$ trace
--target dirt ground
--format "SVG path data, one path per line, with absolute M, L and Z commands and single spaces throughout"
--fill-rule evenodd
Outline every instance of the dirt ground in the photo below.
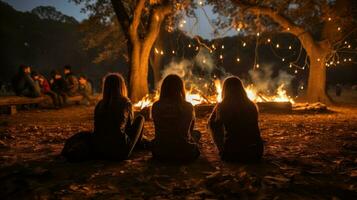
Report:
M 59 155 L 66 138 L 80 131 L 93 130 L 93 107 L 83 107 L 79 106 L 56 110 L 39 110 L 23 111 L 13 116 L 0 116 L 0 199 L 164 199 L 357 199 L 357 106 L 331 107 L 328 113 L 294 112 L 290 114 L 273 114 L 261 113 L 260 118 L 260 126 L 265 145 L 264 159 L 258 164 L 242 164 L 226 163 L 221 161 L 206 129 L 206 118 L 199 118 L 196 128 L 202 132 L 201 156 L 197 161 L 183 165 L 157 162 L 151 159 L 150 151 L 135 151 L 131 159 L 122 162 L 90 161 L 79 163 L 69 163 Z M 145 135 L 152 137 L 154 133 L 152 121 L 145 123 Z

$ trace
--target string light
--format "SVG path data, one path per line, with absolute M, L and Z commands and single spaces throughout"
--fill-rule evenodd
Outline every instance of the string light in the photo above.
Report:
M 337 30 L 340 31 L 341 31 L 341 27 L 338 27 Z
M 298 72 L 298 70 L 295 70 L 294 73 L 297 74 Z
M 278 44 L 276 44 L 276 48 L 279 48 L 281 46 Z
M 337 64 L 340 64 L 340 61 L 337 61 Z
M 351 48 L 351 45 L 348 45 L 348 48 Z
M 346 62 L 348 60 L 346 58 L 342 61 Z
M 215 45 L 213 44 L 211 45 L 213 49 L 215 49 Z
M 350 58 L 347 60 L 352 61 L 352 59 Z
M 206 60 L 204 58 L 202 62 L 205 64 L 206 62 Z
M 241 31 L 241 28 L 238 28 L 236 29 L 238 33 L 239 32 Z
M 261 66 L 258 64 L 256 64 L 256 68 L 259 68 Z
M 172 50 L 172 54 L 175 54 L 175 52 L 176 51 Z
M 267 42 L 270 43 L 271 41 L 270 37 L 269 39 L 268 37 Z
M 195 49 L 197 52 L 199 49 L 199 47 L 197 45 Z
M 221 48 L 224 49 L 224 45 L 222 45 Z
M 290 28 L 288 26 L 287 31 L 290 31 Z
M 202 7 L 203 3 L 202 1 L 201 1 L 199 1 L 199 5 L 201 5 Z
M 222 54 L 218 57 L 221 59 L 223 59 L 223 55 Z
M 317 58 L 317 61 L 320 62 L 321 61 L 320 58 Z
M 160 54 L 163 55 L 165 53 L 161 50 Z
M 159 52 L 157 48 L 155 48 L 155 53 L 158 54 Z
M 246 46 L 246 42 L 243 42 L 242 46 L 245 47 Z
M 285 58 L 282 58 L 283 63 L 285 60 Z
M 236 62 L 240 62 L 240 58 L 235 59 L 238 61 Z
M 330 17 L 329 16 L 328 21 L 331 21 L 333 19 Z
M 259 31 L 256 35 L 257 35 L 258 38 L 260 35 Z
M 289 46 L 288 49 L 291 50 L 292 48 L 292 46 Z
M 289 68 L 292 68 L 292 64 L 289 64 Z

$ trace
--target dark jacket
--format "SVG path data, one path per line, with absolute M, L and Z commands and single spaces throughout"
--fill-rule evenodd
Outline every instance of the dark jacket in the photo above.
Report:
M 31 76 L 27 74 L 20 73 L 16 75 L 15 76 L 12 80 L 12 86 L 16 95 L 21 96 L 35 97 L 39 97 L 41 95 L 40 88 L 39 84 L 31 78 Z
M 194 143 L 191 137 L 191 133 L 193 129 L 195 117 L 193 105 L 185 101 L 179 104 L 170 102 L 170 101 L 161 100 L 156 102 L 155 102 L 152 108 L 152 116 L 154 121 L 155 129 L 155 137 L 153 147 L 153 156 L 160 159 L 179 160 L 191 160 L 199 156 L 199 152 L 197 144 Z
M 62 78 L 58 79 L 54 79 L 54 80 L 51 86 L 52 90 L 57 93 L 64 93 L 68 91 L 68 89 L 66 81 Z
M 99 157 L 109 159 L 118 159 L 125 158 L 127 155 L 130 142 L 129 135 L 128 137 L 127 133 L 131 127 L 133 119 L 132 105 L 129 99 L 125 98 L 121 98 L 116 104 L 113 104 L 114 107 L 106 107 L 102 100 L 96 105 L 94 117 L 94 129 L 93 140 L 94 150 Z
M 220 103 L 215 107 L 209 119 L 209 128 L 212 134 L 214 140 L 216 144 L 221 156 L 230 160 L 233 159 L 245 159 L 244 156 L 251 157 L 257 157 L 261 156 L 263 149 L 263 145 L 260 133 L 258 122 L 258 112 L 257 108 L 254 103 L 249 103 L 246 107 L 242 108 L 231 108 Z
M 78 92 L 79 88 L 79 83 L 77 78 L 74 74 L 70 73 L 70 74 L 65 75 L 65 79 L 67 84 L 68 93 L 71 95 L 75 95 Z

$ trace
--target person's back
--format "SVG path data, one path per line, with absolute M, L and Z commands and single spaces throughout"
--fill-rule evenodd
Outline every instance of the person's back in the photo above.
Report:
M 125 157 L 121 153 L 125 154 L 127 150 L 126 147 L 129 141 L 126 133 L 132 122 L 133 117 L 132 112 L 132 106 L 129 100 L 124 98 L 119 101 L 112 107 L 107 107 L 101 100 L 97 105 L 95 109 L 94 120 L 94 129 L 93 140 L 94 148 L 97 154 L 102 157 L 107 157 L 116 158 Z
M 13 77 L 12 82 L 12 86 L 16 95 L 20 96 L 33 97 L 39 97 L 41 94 L 40 88 L 39 84 L 32 79 L 30 75 L 31 71 L 30 67 L 22 65 L 21 67 L 20 65 L 19 72 Z
M 198 157 L 200 153 L 196 144 L 191 136 L 193 132 L 194 122 L 194 110 L 192 105 L 184 100 L 184 97 L 180 100 L 174 100 L 171 98 L 165 98 L 165 78 L 161 90 L 160 100 L 154 103 L 152 110 L 152 115 L 155 127 L 155 139 L 154 139 L 152 152 L 154 158 L 161 160 L 182 161 L 187 161 L 192 160 Z M 180 78 L 169 74 L 168 79 L 178 80 L 177 82 L 181 81 Z M 177 83 L 180 89 L 175 90 L 182 90 L 180 83 Z M 169 86 L 166 91 L 170 91 Z M 179 96 L 184 96 L 183 94 Z
M 93 149 L 96 157 L 100 159 L 121 160 L 128 158 L 139 140 L 140 142 L 143 131 L 144 118 L 140 115 L 133 119 L 132 105 L 126 94 L 126 89 L 125 82 L 122 76 L 118 74 L 109 74 L 104 80 L 103 98 L 97 105 L 95 109 L 94 118 Z
M 223 97 L 223 101 L 216 106 L 209 119 L 209 127 L 222 159 L 224 160 L 239 161 L 259 160 L 262 155 L 263 151 L 263 144 L 260 133 L 258 122 L 258 111 L 256 105 L 244 96 L 244 100 L 233 99 Z M 226 92 L 234 92 L 239 93 L 239 89 L 238 92 L 234 89 Z M 239 79 L 230 82 L 238 82 Z M 241 93 L 245 95 L 245 92 Z M 228 97 L 231 94 L 227 94 Z

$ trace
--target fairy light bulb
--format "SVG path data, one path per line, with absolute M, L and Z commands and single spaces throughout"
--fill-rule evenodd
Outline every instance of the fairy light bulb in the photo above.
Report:
M 283 63 L 285 60 L 285 58 L 282 58 Z
M 160 54 L 163 55 L 165 53 L 161 50 Z
M 298 70 L 295 70 L 294 73 L 297 74 L 298 72 Z
M 223 59 L 223 55 L 222 54 L 218 57 L 221 59 Z
M 223 45 L 221 47 L 223 50 L 225 46 Z
M 341 27 L 338 27 L 337 30 L 340 31 L 341 31 Z
M 189 44 L 188 47 L 191 48 L 191 44 Z
M 333 19 L 330 17 L 329 16 L 328 21 L 331 21 Z
M 243 42 L 242 46 L 245 47 L 246 46 L 246 42 Z
M 292 68 L 292 64 L 289 64 L 289 68 Z
M 317 58 L 317 61 L 320 62 L 322 60 L 319 58 Z
M 278 44 L 276 44 L 276 48 L 279 48 L 281 46 Z
M 256 64 L 256 68 L 259 68 L 261 66 L 258 64 Z
M 288 48 L 290 51 L 292 48 L 292 46 L 290 44 Z
M 172 54 L 175 54 L 175 52 L 176 51 L 172 50 Z
M 260 35 L 259 31 L 256 35 L 257 35 L 258 38 Z
M 238 61 L 236 62 L 240 62 L 240 58 L 235 59 Z
M 158 54 L 159 52 L 157 48 L 155 48 L 155 53 Z
M 241 28 L 238 28 L 236 29 L 238 33 L 239 32 L 241 31 Z
M 270 37 L 269 39 L 268 37 L 267 42 L 270 43 L 271 41 Z

